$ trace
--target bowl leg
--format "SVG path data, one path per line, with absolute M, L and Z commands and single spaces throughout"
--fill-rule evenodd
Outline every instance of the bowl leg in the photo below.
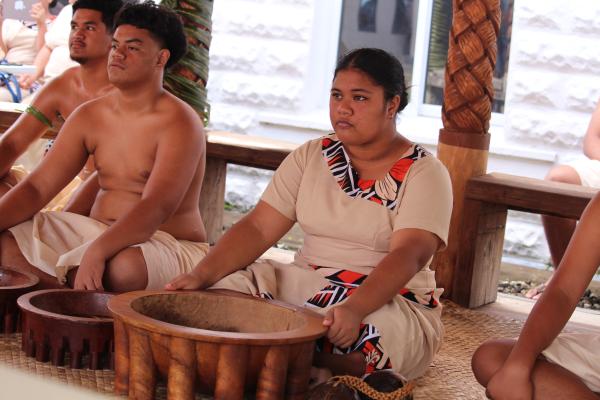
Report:
M 258 378 L 256 400 L 275 400 L 284 398 L 287 370 L 290 351 L 290 346 L 286 345 L 281 346 L 271 346 L 266 354 L 264 362 Z
M 129 349 L 130 369 L 129 392 L 129 398 L 139 400 L 150 400 L 154 398 L 157 372 L 156 367 L 153 360 L 149 338 L 145 332 L 132 327 L 128 330 L 129 338 Z
M 115 317 L 113 321 L 114 331 L 114 347 L 115 345 L 114 354 L 115 384 L 115 394 L 120 395 L 126 395 L 129 391 L 129 370 L 130 366 L 129 353 L 129 342 L 128 333 L 125 325 L 122 320 Z
M 242 399 L 243 397 L 248 359 L 248 346 L 244 345 L 237 345 L 221 344 L 219 352 L 219 359 L 217 365 L 217 371 L 214 398 L 222 400 L 233 400 Z
M 196 370 L 195 347 L 194 342 L 190 340 L 181 338 L 173 337 L 170 342 L 170 354 L 167 387 L 167 398 L 170 400 L 193 400 L 195 395 L 195 376 Z
M 288 372 L 286 390 L 286 399 L 291 400 L 300 400 L 305 399 L 310 377 L 310 372 L 314 353 L 315 341 L 294 345 L 291 351 L 291 361 Z

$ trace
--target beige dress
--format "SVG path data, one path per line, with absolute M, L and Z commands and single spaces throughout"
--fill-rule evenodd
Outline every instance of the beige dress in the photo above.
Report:
M 436 158 L 416 144 L 401 158 L 382 181 L 365 181 L 360 179 L 350 163 L 344 148 L 334 134 L 324 138 L 310 141 L 290 154 L 278 169 L 262 197 L 264 201 L 288 218 L 298 222 L 305 233 L 304 246 L 298 251 L 292 264 L 283 264 L 270 260 L 261 260 L 217 283 L 214 287 L 234 290 L 305 306 L 323 314 L 331 307 L 345 300 L 388 253 L 392 232 L 402 229 L 416 228 L 432 232 L 446 243 L 452 206 L 451 184 L 447 171 Z M 364 319 L 357 341 L 347 349 L 336 348 L 325 339 L 318 344 L 318 350 L 340 354 L 359 351 L 364 355 L 367 365 L 366 374 L 375 370 L 392 368 L 408 379 L 420 376 L 431 362 L 441 343 L 443 331 L 439 299 L 442 289 L 436 289 L 434 273 L 426 264 L 392 300 Z

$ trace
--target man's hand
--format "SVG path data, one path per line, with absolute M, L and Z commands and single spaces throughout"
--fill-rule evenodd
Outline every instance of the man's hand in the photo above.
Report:
M 341 348 L 348 348 L 355 342 L 358 337 L 360 325 L 362 321 L 362 317 L 351 309 L 343 304 L 341 304 L 328 310 L 323 321 L 323 325 L 329 327 L 327 337 L 332 344 Z
M 514 368 L 509 364 L 505 364 L 490 380 L 487 385 L 486 394 L 490 399 L 499 400 L 533 400 L 533 386 L 530 377 L 530 373 L 528 373 L 522 369 Z
M 186 290 L 205 289 L 204 279 L 196 274 L 192 270 L 192 272 L 179 275 L 171 281 L 165 285 L 165 290 Z
M 75 278 L 74 289 L 81 290 L 104 290 L 102 283 L 102 280 L 105 268 L 106 260 L 102 257 L 94 256 L 88 249 L 83 256 Z

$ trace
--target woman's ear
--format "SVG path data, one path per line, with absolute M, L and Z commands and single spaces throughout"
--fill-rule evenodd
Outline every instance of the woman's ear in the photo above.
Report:
M 395 118 L 401 99 L 399 95 L 395 95 L 394 97 L 387 102 L 386 116 L 389 118 Z

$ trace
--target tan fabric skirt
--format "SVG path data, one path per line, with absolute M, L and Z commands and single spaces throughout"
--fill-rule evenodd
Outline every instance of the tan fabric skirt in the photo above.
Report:
M 339 349 L 325 343 L 320 346 L 319 350 L 336 354 L 346 354 L 353 351 L 361 351 L 365 357 L 367 367 L 366 374 L 374 370 L 391 368 L 408 379 L 413 379 L 423 374 L 432 361 L 441 344 L 443 333 L 443 326 L 441 320 L 441 304 L 432 309 L 397 294 L 391 301 L 365 318 L 357 342 L 348 349 Z M 218 282 L 212 288 L 232 290 L 261 297 L 272 298 L 289 303 L 307 307 L 323 315 L 331 307 L 342 302 L 350 295 L 355 284 L 350 281 L 359 276 L 350 271 L 331 268 L 322 268 L 316 269 L 295 264 L 284 264 L 267 259 L 257 261 L 245 269 L 232 274 Z
M 29 263 L 52 276 L 56 276 L 59 282 L 64 284 L 66 280 L 66 275 L 69 270 L 79 265 L 84 253 L 91 243 L 107 229 L 108 225 L 88 217 L 68 212 L 46 211 L 35 215 L 33 219 L 20 224 L 10 229 L 17 243 L 20 250 Z M 148 241 L 132 247 L 139 247 L 143 254 L 148 272 L 148 282 L 147 289 L 162 289 L 164 285 L 179 274 L 190 272 L 207 253 L 209 248 L 208 244 L 175 239 L 172 235 L 158 230 Z
M 561 333 L 554 341 L 542 354 L 550 361 L 568 370 L 576 375 L 594 392 L 600 393 L 600 334 L 596 333 Z

